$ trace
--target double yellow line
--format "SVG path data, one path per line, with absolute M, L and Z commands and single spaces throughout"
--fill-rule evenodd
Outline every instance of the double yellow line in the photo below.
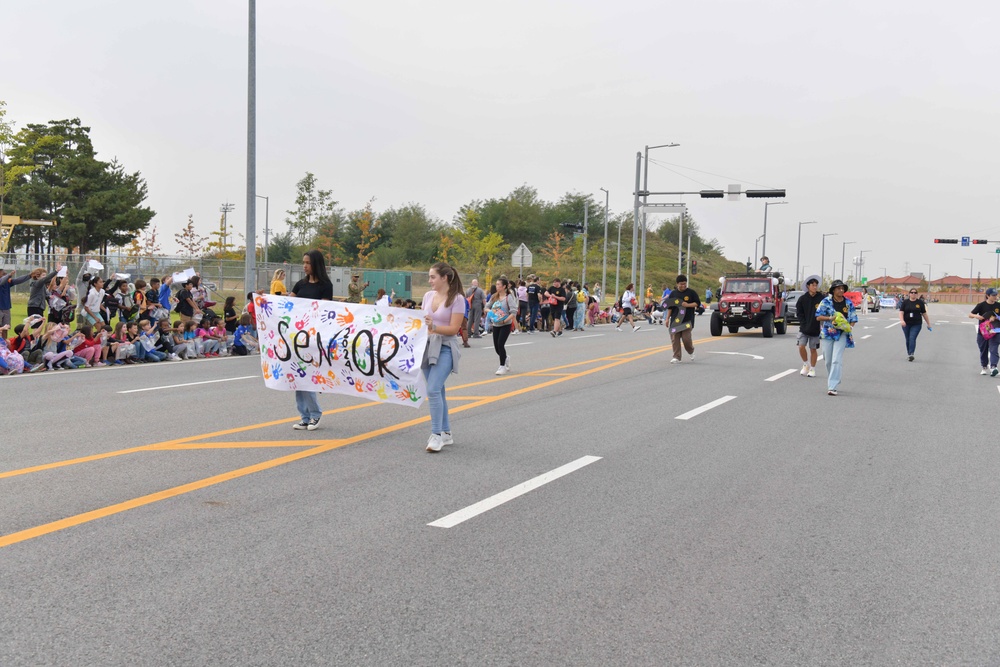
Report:
M 1 548 L 133 509 L 324 453 L 338 448 L 407 429 L 429 421 L 429 415 L 416 418 L 342 439 L 301 441 L 231 442 L 200 442 L 205 440 L 295 422 L 297 418 L 277 420 L 119 450 L 0 473 L 0 479 L 8 478 L 141 452 L 211 448 L 263 447 L 304 447 L 301 451 L 213 476 L 12 533 L 0 537 Z M 467 400 L 471 402 L 450 409 L 450 413 L 462 412 L 601 372 L 669 350 L 668 345 L 633 352 L 617 354 L 537 371 L 499 377 L 452 387 L 451 392 L 526 377 L 553 377 L 543 382 L 493 396 L 449 396 L 449 400 Z M 375 407 L 378 403 L 367 403 L 323 412 L 328 415 Z M 573 372 L 564 371 L 601 362 L 606 364 Z M 696 344 L 713 339 L 699 339 Z

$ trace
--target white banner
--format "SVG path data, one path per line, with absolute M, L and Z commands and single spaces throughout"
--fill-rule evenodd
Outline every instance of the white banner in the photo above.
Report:
M 383 403 L 392 403 L 420 407 L 426 396 L 426 383 L 420 368 L 428 337 L 422 311 L 392 307 L 312 300 L 278 295 L 264 294 L 255 296 L 258 337 L 261 348 L 262 370 L 266 387 L 279 390 L 297 390 L 345 394 Z

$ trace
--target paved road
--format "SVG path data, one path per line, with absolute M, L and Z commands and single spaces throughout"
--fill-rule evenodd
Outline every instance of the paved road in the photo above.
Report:
M 513 376 L 495 377 L 497 359 L 484 338 L 463 357 L 462 373 L 449 386 L 456 444 L 437 455 L 425 454 L 427 410 L 365 404 L 346 397 L 321 396 L 322 429 L 295 433 L 292 396 L 264 389 L 255 359 L 222 359 L 0 379 L 0 628 L 0 665 L 735 665 L 986 664 L 998 659 L 998 458 L 990 419 L 996 410 L 998 380 L 980 376 L 966 307 L 933 306 L 934 331 L 921 333 L 916 361 L 909 364 L 892 311 L 863 319 L 857 349 L 848 351 L 840 397 L 825 396 L 825 379 L 783 373 L 798 366 L 793 334 L 763 340 L 757 332 L 710 339 L 706 317 L 698 318 L 696 361 L 671 366 L 663 328 L 620 334 L 607 326 L 555 340 L 546 335 L 512 337 Z

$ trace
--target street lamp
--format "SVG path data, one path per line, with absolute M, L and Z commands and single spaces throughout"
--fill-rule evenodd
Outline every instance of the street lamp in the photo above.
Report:
M 766 239 L 767 217 L 767 213 L 769 205 L 783 205 L 789 203 L 785 201 L 779 202 L 765 202 L 765 213 L 764 220 L 763 235 L 762 256 L 766 256 Z M 755 258 L 759 260 L 759 257 Z
M 800 259 L 801 237 L 801 226 L 809 224 L 817 224 L 817 221 L 807 221 L 803 222 L 798 222 L 798 238 L 797 245 L 796 266 L 795 281 L 797 285 L 799 281 L 799 265 Z
M 973 284 L 974 262 L 974 258 L 964 258 L 970 262 L 970 278 L 969 282 L 970 296 L 974 293 L 973 290 Z
M 926 265 L 928 269 L 927 277 L 928 285 L 928 292 L 932 291 L 931 290 L 931 280 L 932 276 L 931 273 L 931 269 L 932 265 L 930 264 L 926 264 Z
M 603 295 L 607 287 L 607 280 L 606 276 L 607 268 L 607 247 L 608 241 L 607 237 L 608 225 L 608 213 L 609 191 L 603 187 L 599 189 L 605 192 L 606 196 L 606 201 L 604 213 L 604 235 L 603 258 L 602 280 L 601 284 L 602 296 L 600 306 L 603 302 Z
M 843 242 L 842 251 L 842 260 L 840 264 L 841 266 L 841 276 L 840 280 L 843 281 L 845 273 L 846 246 L 847 245 L 854 244 L 858 242 Z
M 265 236 L 264 255 L 264 262 L 266 266 L 268 263 L 269 231 L 269 196 L 255 195 L 256 197 L 265 199 L 265 228 L 264 232 Z
M 822 288 L 822 284 L 825 280 L 825 239 L 827 236 L 838 235 L 837 233 L 828 233 L 822 235 L 821 260 L 820 285 Z
M 862 275 L 864 262 L 863 256 L 865 252 L 871 252 L 871 250 L 862 250 L 859 254 L 859 263 L 856 268 L 857 272 L 856 278 L 856 282 L 860 283 L 864 275 Z
M 755 241 L 755 250 L 754 252 L 755 256 L 755 260 L 757 256 L 758 244 L 764 237 L 763 233 L 762 235 L 758 237 Z
M 676 143 L 669 143 L 669 144 L 650 146 L 645 146 L 644 161 L 643 196 L 643 207 L 648 203 L 648 154 L 651 149 L 677 147 L 680 145 Z M 642 224 L 642 234 L 640 256 L 640 264 L 639 285 L 644 291 L 645 277 L 646 233 L 647 233 L 646 216 L 643 211 Z M 637 191 L 637 195 L 635 201 L 635 207 L 636 223 L 638 220 L 639 207 L 638 192 L 638 168 L 643 164 L 637 164 L 637 177 L 636 181 Z M 636 234 L 634 230 L 633 237 L 633 252 L 632 275 L 632 282 L 635 282 L 635 264 L 636 260 L 634 250 L 635 246 Z M 681 246 L 682 240 L 679 233 L 678 252 L 680 258 Z

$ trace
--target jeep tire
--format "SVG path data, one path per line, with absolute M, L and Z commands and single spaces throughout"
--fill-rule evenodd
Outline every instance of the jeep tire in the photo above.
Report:
M 787 328 L 787 316 L 783 317 L 781 322 L 775 322 L 775 329 L 777 334 L 782 335 L 786 334 Z
M 774 317 L 772 312 L 766 312 L 761 314 L 760 318 L 763 336 L 765 338 L 769 338 L 773 337 L 775 324 L 774 321 Z
M 722 319 L 721 314 L 717 311 L 713 311 L 711 316 L 710 325 L 710 332 L 713 337 L 718 337 L 722 335 Z

